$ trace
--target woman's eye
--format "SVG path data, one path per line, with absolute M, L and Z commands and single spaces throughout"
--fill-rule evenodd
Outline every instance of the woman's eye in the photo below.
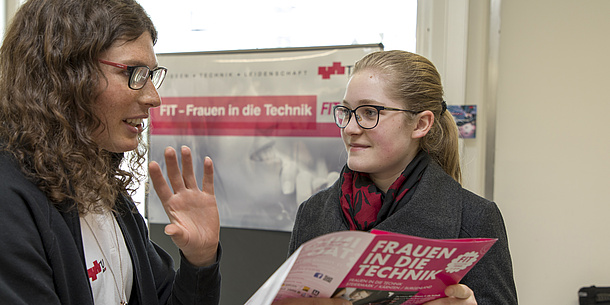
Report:
M 369 118 L 376 116 L 376 111 L 373 109 L 365 109 L 364 112 L 364 116 L 365 116 Z

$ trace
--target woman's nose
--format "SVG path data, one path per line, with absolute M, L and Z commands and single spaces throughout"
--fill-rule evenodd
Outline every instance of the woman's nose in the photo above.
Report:
M 142 91 L 142 95 L 140 97 L 140 103 L 144 105 L 146 105 L 151 108 L 157 107 L 161 105 L 161 99 L 157 89 L 156 89 L 151 81 L 147 81 L 147 82 L 142 89 L 139 89 Z
M 357 117 L 356 113 L 351 113 L 352 116 L 348 122 L 347 126 L 345 127 L 344 128 L 344 132 L 348 134 L 360 133 L 362 130 L 361 126 L 359 126 L 358 121 L 358 115 Z

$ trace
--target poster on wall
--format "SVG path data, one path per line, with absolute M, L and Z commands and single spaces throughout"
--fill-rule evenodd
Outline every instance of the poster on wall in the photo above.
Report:
M 476 127 L 477 109 L 476 105 L 449 105 L 447 108 L 453 116 L 458 128 L 460 138 L 468 139 L 472 139 L 476 138 Z
M 380 44 L 314 48 L 278 49 L 224 52 L 212 52 L 157 55 L 159 64 L 168 68 L 168 74 L 160 90 L 162 105 L 150 111 L 151 124 L 149 134 L 149 159 L 159 162 L 164 171 L 163 151 L 167 146 L 178 147 L 187 144 L 193 151 L 196 176 L 200 184 L 203 174 L 203 160 L 207 155 L 213 160 L 215 192 L 220 214 L 221 226 L 228 227 L 287 231 L 291 230 L 298 205 L 314 193 L 328 186 L 337 179 L 347 156 L 338 129 L 334 123 L 331 108 L 342 101 L 346 84 L 355 62 L 368 53 L 383 49 Z M 150 223 L 167 223 L 168 219 L 155 192 L 151 192 L 147 198 L 147 216 Z

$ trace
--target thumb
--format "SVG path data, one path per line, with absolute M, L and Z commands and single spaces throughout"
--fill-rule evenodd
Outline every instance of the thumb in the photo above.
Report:
M 169 236 L 174 236 L 180 233 L 180 230 L 177 225 L 171 223 L 167 225 L 166 225 L 164 229 L 164 233 Z
M 471 289 L 465 285 L 461 284 L 455 284 L 457 285 L 452 285 L 447 287 L 445 290 L 445 294 L 450 297 L 454 297 L 460 299 L 467 299 L 473 295 L 473 293 Z

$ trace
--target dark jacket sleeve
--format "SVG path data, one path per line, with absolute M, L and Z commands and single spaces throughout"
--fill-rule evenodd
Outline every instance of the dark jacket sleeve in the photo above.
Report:
M 64 305 L 77 304 L 94 304 L 84 263 L 79 254 L 79 246 L 75 242 L 62 216 L 35 185 L 26 179 L 6 155 L 2 154 L 0 160 L 0 304 L 60 304 Z
M 503 304 L 510 305 L 517 304 L 517 294 L 513 277 L 512 261 L 510 254 L 507 234 L 502 216 L 496 204 L 492 202 L 486 202 L 481 204 L 480 209 L 464 209 L 463 220 L 460 235 L 463 238 L 473 238 L 480 237 L 497 238 L 498 240 L 476 265 L 470 270 L 462 280 L 462 283 L 468 286 L 475 292 L 475 296 L 479 305 L 490 305 Z
M 20 194 L 10 191 L 5 193 L 4 188 L 0 195 L 0 247 L 2 251 L 0 258 L 0 302 L 8 304 L 61 304 L 60 298 L 55 291 L 52 266 L 48 261 L 42 238 L 35 222 L 33 213 L 39 213 L 39 211 L 32 211 L 26 202 L 26 198 L 21 198 Z
M 217 260 L 213 265 L 206 267 L 196 267 L 190 264 L 180 252 L 181 260 L 180 268 L 177 273 L 176 281 L 174 285 L 174 295 L 176 296 L 185 295 L 189 293 L 192 294 L 193 304 L 219 304 L 220 298 L 220 287 L 221 279 L 219 269 L 219 262 L 222 251 L 219 244 Z M 174 302 L 171 304 L 187 304 L 183 302 Z
M 339 202 L 339 181 L 336 181 L 332 186 L 315 194 L 299 206 L 292 232 L 290 240 L 288 254 L 290 255 L 297 250 L 300 245 L 318 236 L 333 232 L 348 230 L 347 223 L 342 214 Z
M 206 304 L 214 305 L 219 304 L 220 294 L 220 280 L 219 263 L 221 255 L 221 249 L 219 244 L 217 259 L 215 263 L 207 267 L 197 267 L 192 265 L 181 255 L 180 267 L 177 272 L 173 270 L 174 262 L 170 255 L 148 238 L 148 231 L 143 219 L 129 200 L 131 212 L 121 214 L 127 232 L 125 236 L 126 242 L 133 245 L 136 256 L 132 255 L 136 276 L 131 302 L 137 299 L 139 304 Z

